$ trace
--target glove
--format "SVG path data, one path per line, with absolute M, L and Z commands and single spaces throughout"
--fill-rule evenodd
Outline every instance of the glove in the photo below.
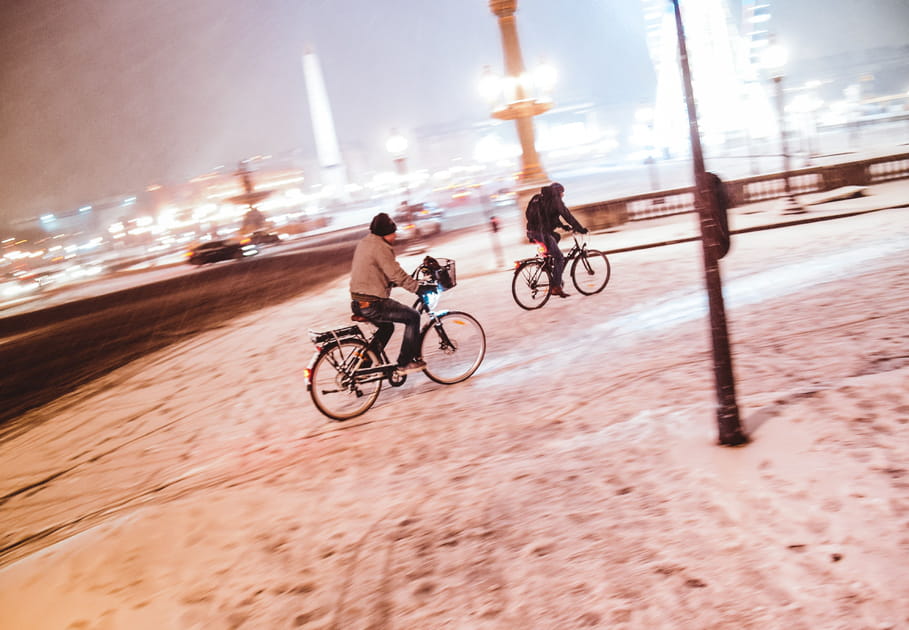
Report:
M 581 234 L 586 234 L 590 231 L 585 227 L 582 227 L 578 230 L 577 231 Z

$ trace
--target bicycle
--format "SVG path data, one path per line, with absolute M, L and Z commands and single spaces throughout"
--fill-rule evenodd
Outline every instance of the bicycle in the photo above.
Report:
M 408 375 L 399 372 L 396 364 L 389 361 L 384 349 L 375 344 L 375 329 L 368 338 L 358 324 L 321 332 L 310 330 L 308 335 L 317 348 L 305 371 L 307 389 L 317 409 L 331 419 L 343 421 L 363 414 L 374 404 L 385 382 L 394 388 L 403 385 Z M 442 293 L 456 286 L 455 261 L 447 259 L 434 259 L 427 256 L 411 276 L 436 289 L 418 296 L 412 307 L 429 317 L 420 332 L 420 347 L 426 366 L 422 371 L 431 380 L 446 385 L 462 382 L 474 374 L 485 356 L 486 346 L 485 332 L 479 322 L 470 314 L 460 311 L 434 311 Z M 353 322 L 373 323 L 365 317 L 352 315 Z
M 515 301 L 520 307 L 529 310 L 541 308 L 550 298 L 550 285 L 553 273 L 553 257 L 547 253 L 543 246 L 539 245 L 536 257 L 515 261 L 515 268 L 512 284 L 512 294 Z M 574 244 L 565 256 L 566 265 L 571 261 L 570 274 L 575 287 L 582 295 L 592 295 L 603 290 L 610 279 L 611 270 L 609 261 L 605 254 L 599 250 L 588 249 L 586 240 L 578 238 L 577 233 L 572 233 Z

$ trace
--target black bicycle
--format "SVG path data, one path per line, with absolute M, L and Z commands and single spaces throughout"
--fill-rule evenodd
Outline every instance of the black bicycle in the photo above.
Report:
M 376 329 L 367 337 L 358 324 L 322 332 L 310 330 L 309 335 L 317 350 L 305 371 L 307 388 L 315 405 L 324 415 L 336 420 L 346 420 L 362 414 L 373 405 L 386 381 L 393 387 L 404 385 L 407 375 L 399 372 L 397 365 L 389 361 L 384 350 L 374 342 Z M 413 307 L 429 317 L 421 331 L 421 352 L 426 365 L 423 371 L 431 380 L 445 385 L 463 382 L 478 369 L 485 355 L 486 343 L 484 329 L 474 317 L 462 311 L 434 311 L 441 294 L 457 285 L 454 260 L 426 257 L 412 275 L 434 289 L 417 297 Z M 372 324 L 367 318 L 353 315 L 353 321 Z
M 553 272 L 553 259 L 541 244 L 535 257 L 516 261 L 512 285 L 512 294 L 515 301 L 519 306 L 527 310 L 539 309 L 550 299 L 550 289 Z M 585 295 L 590 295 L 603 291 L 610 278 L 611 270 L 609 260 L 603 252 L 588 248 L 586 239 L 579 239 L 577 233 L 573 233 L 574 244 L 565 256 L 566 267 L 570 261 L 570 274 L 574 285 L 578 292 Z

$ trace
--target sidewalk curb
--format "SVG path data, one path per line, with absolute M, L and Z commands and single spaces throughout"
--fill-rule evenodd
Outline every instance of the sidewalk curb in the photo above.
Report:
M 781 228 L 856 216 L 886 210 L 896 209 L 909 207 L 906 203 L 899 205 L 843 212 L 835 214 L 829 214 L 777 222 L 730 230 L 731 235 Z M 701 236 L 692 236 L 683 238 L 635 245 L 607 250 L 599 250 L 606 254 L 614 254 L 697 241 L 701 240 Z
M 731 230 L 731 235 L 789 227 L 795 225 L 800 225 L 851 217 L 887 210 L 909 208 L 909 204 L 902 204 L 881 207 L 824 214 L 768 223 Z M 700 235 L 668 240 L 657 241 L 607 249 L 599 249 L 604 255 L 615 254 L 699 241 L 702 239 Z M 493 269 L 476 272 L 465 273 L 462 277 L 467 278 L 485 276 L 498 273 L 513 272 L 513 265 L 502 269 Z M 592 231 L 591 234 L 603 235 L 611 233 L 607 231 Z M 524 256 L 528 258 L 533 256 Z

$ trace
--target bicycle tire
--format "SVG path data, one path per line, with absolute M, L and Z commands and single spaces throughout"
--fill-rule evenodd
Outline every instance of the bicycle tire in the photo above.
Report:
M 520 307 L 526 310 L 532 310 L 540 308 L 547 302 L 550 296 L 550 286 L 551 278 L 549 270 L 542 260 L 532 259 L 523 262 L 516 268 L 512 282 L 512 294 L 515 301 Z
M 384 376 L 380 374 L 373 374 L 362 378 L 354 376 L 353 371 L 359 362 L 356 356 L 366 356 L 372 361 L 372 365 L 380 365 L 380 360 L 374 352 L 369 350 L 367 342 L 357 339 L 343 339 L 338 343 L 324 347 L 311 366 L 309 374 L 309 391 L 314 404 L 321 413 L 335 420 L 346 420 L 362 414 L 372 406 L 380 393 Z
M 431 321 L 423 331 L 421 341 L 421 350 L 423 359 L 427 364 L 423 371 L 431 380 L 441 384 L 454 384 L 465 380 L 475 373 L 485 356 L 486 346 L 485 332 L 479 322 L 471 315 L 458 311 L 451 311 L 438 316 L 438 322 Z
M 570 273 L 573 283 L 578 292 L 584 295 L 592 295 L 603 290 L 609 281 L 611 273 L 610 264 L 605 254 L 597 250 L 586 250 L 573 260 Z

